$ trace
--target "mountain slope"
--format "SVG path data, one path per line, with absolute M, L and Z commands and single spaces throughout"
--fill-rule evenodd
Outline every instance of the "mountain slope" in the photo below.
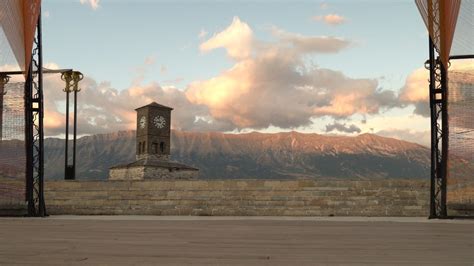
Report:
M 229 178 L 324 178 L 328 177 L 345 178 L 428 178 L 430 164 L 429 149 L 420 145 L 370 134 L 363 134 L 357 137 L 329 136 L 293 132 L 272 134 L 254 133 L 243 134 L 205 133 L 172 131 L 172 159 L 200 168 L 200 178 L 216 179 Z M 84 137 L 78 140 L 77 167 L 79 179 L 103 179 L 107 177 L 109 167 L 118 164 L 133 161 L 135 156 L 135 131 L 122 132 Z M 46 175 L 49 178 L 62 178 L 64 170 L 64 141 L 59 139 L 45 139 Z

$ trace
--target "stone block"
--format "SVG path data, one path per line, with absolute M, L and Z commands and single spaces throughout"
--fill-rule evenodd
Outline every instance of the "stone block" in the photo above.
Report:
M 427 182 L 412 180 L 408 181 L 388 180 L 365 181 L 329 180 L 320 181 L 306 180 L 192 180 L 142 180 L 140 181 L 46 181 L 46 195 L 48 210 L 53 214 L 140 214 L 163 215 L 305 215 L 365 215 L 369 216 L 424 215 L 428 209 L 429 191 L 422 192 Z

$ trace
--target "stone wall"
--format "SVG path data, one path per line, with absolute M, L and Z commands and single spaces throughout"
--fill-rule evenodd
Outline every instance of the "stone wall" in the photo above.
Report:
M 450 186 L 448 182 L 447 195 L 447 199 L 448 215 L 457 216 L 467 216 L 474 217 L 474 182 L 465 181 L 455 184 L 451 185 Z
M 332 180 L 328 181 L 300 180 L 296 181 L 260 180 L 231 180 L 161 181 L 47 181 L 45 196 L 49 214 L 120 214 L 163 215 L 233 215 L 244 216 L 255 215 L 278 216 L 284 215 L 292 216 L 428 216 L 429 192 L 429 180 L 387 180 L 365 181 Z
M 183 180 L 198 179 L 198 170 L 182 169 L 177 169 L 157 167 L 139 166 L 135 166 L 133 167 L 111 168 L 109 171 L 109 176 L 108 180 L 113 181 L 121 180 L 119 181 L 131 180 L 136 181 L 138 180 L 151 179 L 172 180 L 185 179 Z
M 27 212 L 27 207 L 25 201 L 25 181 L 20 179 L 9 179 L 0 177 L 0 216 L 24 216 Z

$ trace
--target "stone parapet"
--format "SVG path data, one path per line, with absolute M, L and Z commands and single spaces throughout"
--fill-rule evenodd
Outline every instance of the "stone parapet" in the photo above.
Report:
M 158 159 L 154 157 L 146 157 L 145 159 L 141 159 L 131 163 L 112 167 L 109 171 L 109 180 L 135 180 L 133 181 L 142 180 L 175 180 L 186 179 L 184 180 L 195 179 L 198 177 L 198 170 L 199 169 L 172 161 Z
M 186 215 L 247 216 L 251 215 L 268 216 L 406 216 L 428 216 L 429 202 L 429 180 L 383 180 L 361 181 L 337 180 L 203 180 L 186 181 L 144 180 L 142 181 L 48 181 L 45 186 L 48 211 L 51 214 L 99 214 L 103 215 L 128 214 L 151 215 Z

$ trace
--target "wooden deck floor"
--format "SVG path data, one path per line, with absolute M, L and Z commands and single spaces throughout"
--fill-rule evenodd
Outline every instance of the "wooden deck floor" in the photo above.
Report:
M 73 217 L 27 218 L 0 218 L 0 266 L 19 263 L 29 263 L 39 265 L 64 264 L 147 265 L 309 265 L 329 264 L 416 265 L 474 265 L 474 221 L 428 221 L 423 218 L 309 218 L 259 217 L 254 218 L 236 217 L 143 217 L 139 216 L 115 217 Z

